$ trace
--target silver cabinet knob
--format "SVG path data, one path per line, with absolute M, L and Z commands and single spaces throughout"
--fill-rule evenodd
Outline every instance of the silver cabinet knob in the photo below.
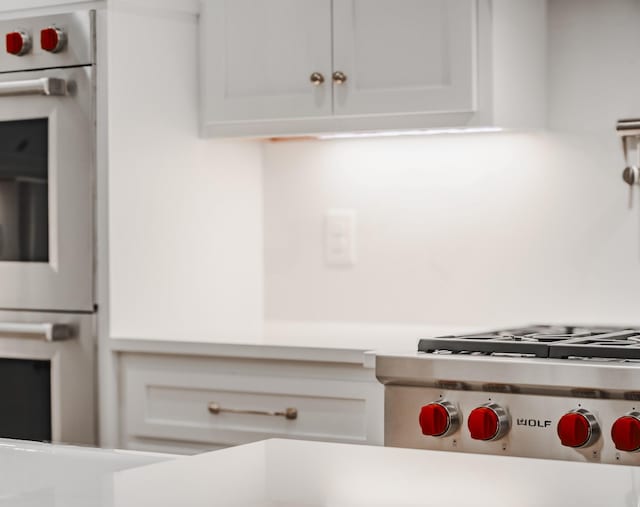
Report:
M 347 77 L 344 73 L 340 71 L 335 71 L 337 72 L 334 72 L 332 77 L 335 84 L 342 84 L 346 82 L 347 81 Z
M 636 166 L 631 165 L 626 167 L 623 171 L 622 177 L 625 183 L 629 185 L 634 185 L 638 183 L 640 178 L 640 169 Z
M 623 171 L 622 175 L 623 181 L 627 184 L 629 189 L 628 200 L 628 206 L 630 210 L 633 206 L 633 202 L 634 186 L 640 183 L 640 167 L 633 165 L 628 165 Z
M 318 72 L 314 72 L 310 75 L 310 79 L 311 83 L 315 86 L 319 86 L 323 84 L 325 80 L 323 75 Z

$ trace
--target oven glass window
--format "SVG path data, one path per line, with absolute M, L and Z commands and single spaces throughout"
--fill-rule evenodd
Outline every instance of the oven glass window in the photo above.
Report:
M 0 421 L 0 438 L 6 438 L 43 441 L 52 441 L 51 419 L 51 361 L 37 360 L 25 360 L 0 358 L 0 402 L 2 406 Z
M 48 118 L 0 122 L 0 261 L 39 262 L 49 262 L 48 172 Z

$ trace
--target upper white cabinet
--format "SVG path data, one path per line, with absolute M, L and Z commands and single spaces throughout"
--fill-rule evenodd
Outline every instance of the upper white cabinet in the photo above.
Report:
M 326 85 L 314 86 L 310 80 L 313 72 L 320 76 L 331 76 L 331 0 L 215 0 L 207 3 L 204 29 L 206 105 L 206 117 L 217 123 L 327 116 L 332 114 L 331 87 Z
M 539 126 L 544 123 L 544 95 L 545 69 L 546 4 L 545 0 L 338 0 L 205 0 L 201 17 L 202 71 L 202 134 L 208 136 L 284 136 L 349 131 L 478 126 Z
M 408 113 L 439 111 L 475 111 L 476 1 L 470 0 L 333 0 L 333 65 L 336 73 L 343 73 L 346 81 L 334 80 L 334 115 L 354 115 Z

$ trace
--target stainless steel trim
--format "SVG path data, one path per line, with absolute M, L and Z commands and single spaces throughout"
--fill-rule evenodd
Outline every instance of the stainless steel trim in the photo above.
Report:
M 442 389 L 441 381 L 456 381 L 465 390 L 482 391 L 484 385 L 499 379 L 501 383 L 519 387 L 518 391 L 524 394 L 573 395 L 572 389 L 578 386 L 584 389 L 590 388 L 607 393 L 608 398 L 624 399 L 630 391 L 640 391 L 640 368 L 637 362 L 616 362 L 561 359 L 509 358 L 478 356 L 441 355 L 437 356 L 421 355 L 417 353 L 409 355 L 381 355 L 376 357 L 376 376 L 384 385 L 401 385 L 435 387 Z
M 221 405 L 215 402 L 210 402 L 208 405 L 208 411 L 212 414 L 217 415 L 221 413 L 246 414 L 254 415 L 277 416 L 282 416 L 289 420 L 293 420 L 297 419 L 298 411 L 296 408 L 287 408 L 283 411 L 264 411 L 256 410 L 236 409 L 222 408 Z
M 58 78 L 45 77 L 36 79 L 2 82 L 0 84 L 0 97 L 30 95 L 59 96 L 64 96 L 67 92 L 67 84 L 66 80 Z
M 0 334 L 7 334 L 12 335 L 16 334 L 23 335 L 35 335 L 43 337 L 48 342 L 67 340 L 73 336 L 72 330 L 70 326 L 66 324 L 54 323 L 22 323 L 0 322 Z

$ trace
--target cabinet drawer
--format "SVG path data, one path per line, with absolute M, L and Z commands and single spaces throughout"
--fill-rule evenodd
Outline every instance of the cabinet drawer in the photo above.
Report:
M 359 443 L 370 443 L 376 439 L 367 421 L 371 411 L 382 403 L 382 391 L 371 370 L 354 366 L 338 368 L 302 367 L 294 362 L 261 362 L 243 360 L 188 358 L 168 358 L 160 356 L 125 355 L 121 363 L 122 371 L 123 427 L 127 439 L 165 439 L 174 441 L 201 442 L 209 447 L 240 444 L 272 437 Z M 266 414 L 284 414 L 287 409 L 296 409 L 297 418 Z M 211 402 L 221 409 L 212 413 L 209 409 Z

